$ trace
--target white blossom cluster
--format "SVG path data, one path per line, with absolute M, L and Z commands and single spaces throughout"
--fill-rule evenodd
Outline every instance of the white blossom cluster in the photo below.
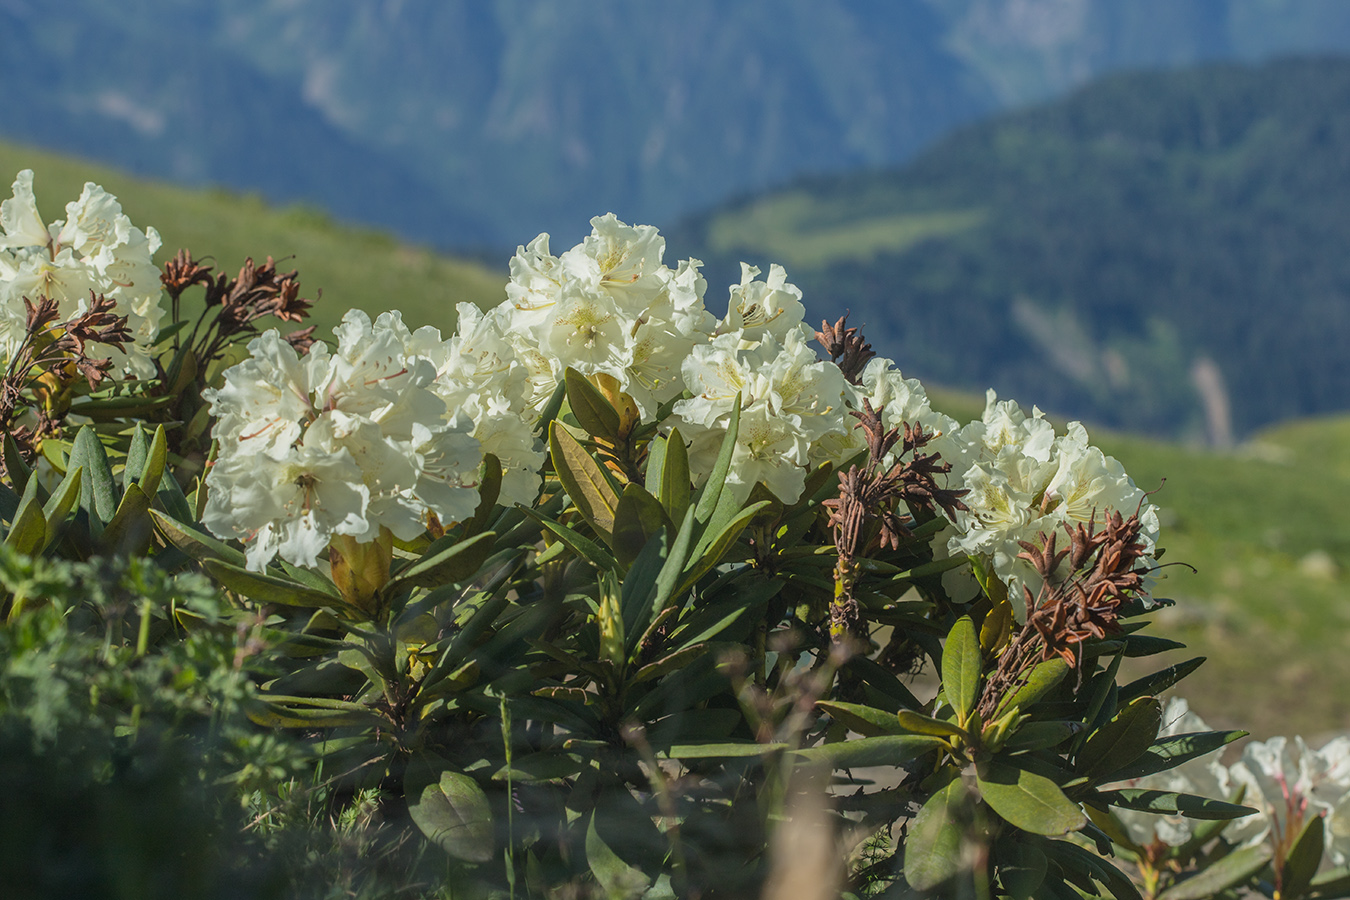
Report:
M 1096 521 L 1100 527 L 1110 509 L 1128 517 L 1139 509 L 1142 537 L 1150 553 L 1141 563 L 1149 566 L 1159 531 L 1158 511 L 1118 462 L 1091 444 L 1085 427 L 1073 421 L 1060 436 L 1037 408 L 1028 416 L 1015 401 L 1000 401 L 990 389 L 983 417 L 937 439 L 933 446 L 952 467 L 953 485 L 970 491 L 962 499 L 969 511 L 958 512 L 954 521 L 960 532 L 949 539 L 949 552 L 974 557 L 1003 581 L 1017 599 L 1024 584 L 1035 594 L 1041 581 L 1030 563 L 1016 558 L 1023 551 L 1019 542 L 1039 543 L 1037 535 L 1057 533 L 1060 547 L 1068 544 L 1063 528 Z
M 222 388 L 204 393 L 218 419 L 214 434 L 219 443 L 218 456 L 207 477 L 208 499 L 202 522 L 215 534 L 244 541 L 248 568 L 261 571 L 277 555 L 298 566 L 315 566 L 335 535 L 348 535 L 360 543 L 375 541 L 382 527 L 404 541 L 424 533 L 430 513 L 447 524 L 469 517 L 477 506 L 476 479 L 482 453 L 471 433 L 475 423 L 449 407 L 434 388 L 438 367 L 430 358 L 408 351 L 412 336 L 397 313 L 384 313 L 373 324 L 365 313 L 353 309 L 334 331 L 338 339 L 335 352 L 317 342 L 303 358 L 273 330 L 249 343 L 250 358 L 227 370 Z
M 1216 758 L 1217 753 L 1188 761 L 1174 769 L 1116 785 L 1230 799 L 1241 793 L 1241 804 L 1258 809 L 1258 814 L 1234 820 L 1223 832 L 1225 838 L 1236 845 L 1251 846 L 1267 842 L 1287 848 L 1304 824 L 1316 816 L 1324 816 L 1324 853 L 1334 866 L 1350 862 L 1350 737 L 1335 738 L 1318 750 L 1311 749 L 1302 739 L 1278 736 L 1263 742 L 1249 742 L 1238 762 L 1226 767 Z M 1157 841 L 1176 847 L 1189 841 L 1201 820 L 1118 809 L 1113 812 L 1138 847 Z M 1164 710 L 1160 738 L 1211 730 L 1182 698 L 1170 698 Z
M 161 239 L 153 227 L 143 231 L 132 224 L 115 197 L 93 183 L 87 183 L 78 199 L 66 204 L 66 219 L 47 224 L 39 213 L 33 191 L 33 171 L 23 169 L 13 182 L 13 196 L 0 205 L 0 225 L 5 233 L 0 240 L 0 366 L 12 356 L 25 335 L 24 297 L 35 303 L 44 296 L 57 302 L 62 322 L 87 311 L 92 291 L 115 301 L 114 313 L 126 317 L 135 342 L 125 345 L 125 352 L 111 346 L 95 345 L 95 354 L 110 357 L 119 370 L 141 379 L 155 374 L 150 354 L 163 316 L 159 271 L 151 259 Z

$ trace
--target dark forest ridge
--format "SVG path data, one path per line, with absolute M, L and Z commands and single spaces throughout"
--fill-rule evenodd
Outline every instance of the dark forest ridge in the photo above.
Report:
M 818 309 L 853 309 L 853 320 L 920 377 L 970 388 L 993 384 L 1005 395 L 1037 398 L 1046 408 L 1131 430 L 1225 441 L 1276 420 L 1350 408 L 1350 66 L 1350 60 L 1287 60 L 1258 67 L 1222 64 L 1173 73 L 1141 73 L 1109 77 L 1059 102 L 968 127 L 902 169 L 806 181 L 711 212 L 672 236 L 673 249 L 709 260 L 712 284 L 738 261 L 781 261 Z

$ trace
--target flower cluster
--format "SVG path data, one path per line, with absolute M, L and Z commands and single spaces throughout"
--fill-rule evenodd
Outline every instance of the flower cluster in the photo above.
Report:
M 1175 769 L 1131 781 L 1120 786 L 1174 792 L 1211 797 L 1241 797 L 1241 804 L 1258 809 L 1259 814 L 1237 819 L 1224 830 L 1224 837 L 1235 845 L 1248 846 L 1269 842 L 1275 850 L 1286 853 L 1304 825 L 1315 816 L 1324 816 L 1324 854 L 1335 866 L 1350 862 L 1350 737 L 1335 738 L 1318 750 L 1313 750 L 1299 737 L 1278 736 L 1263 742 L 1248 742 L 1238 762 L 1226 767 L 1212 754 L 1187 761 Z M 1192 838 L 1199 820 L 1178 815 L 1160 815 L 1119 809 L 1114 813 L 1136 845 L 1144 848 L 1156 842 L 1177 848 Z M 1210 731 L 1204 721 L 1189 708 L 1185 699 L 1171 698 L 1165 708 L 1159 738 Z
M 0 204 L 0 221 L 5 235 L 0 240 L 0 365 L 10 359 L 25 338 L 25 298 L 35 304 L 44 299 L 57 302 L 58 321 L 67 321 L 88 312 L 94 295 L 113 300 L 112 315 L 127 318 L 132 341 L 122 345 L 100 344 L 92 350 L 111 359 L 116 368 L 137 378 L 150 378 L 156 371 L 150 354 L 164 313 L 161 303 L 160 272 L 151 259 L 161 242 L 155 229 L 139 230 L 123 212 L 116 198 L 94 183 L 87 183 L 78 199 L 65 205 L 67 218 L 47 225 L 38 211 L 33 191 L 33 171 L 24 169 L 13 182 L 13 197 Z
M 214 433 L 221 449 L 206 481 L 209 493 L 203 521 L 217 535 L 240 538 L 246 543 L 248 567 L 260 571 L 277 555 L 296 565 L 314 566 L 336 534 L 362 542 L 374 542 L 383 528 L 403 541 L 423 534 L 432 514 L 445 524 L 471 516 L 477 504 L 476 477 L 481 458 L 478 441 L 472 437 L 473 422 L 451 409 L 435 390 L 437 364 L 408 350 L 411 336 L 397 313 L 384 313 L 373 324 L 363 312 L 353 310 L 336 329 L 336 350 L 317 343 L 304 358 L 272 330 L 249 343 L 250 358 L 226 371 L 222 388 L 204 393 L 218 419 Z
M 982 418 L 944 435 L 933 446 L 953 467 L 953 474 L 968 492 L 962 499 L 968 509 L 953 517 L 960 533 L 949 539 L 949 552 L 974 557 L 1017 595 L 1024 585 L 1037 595 L 1041 582 L 1034 567 L 1021 556 L 1023 543 L 1036 543 L 1040 534 L 1054 534 L 1081 524 L 1103 523 L 1109 509 L 1128 515 L 1139 510 L 1140 535 L 1149 554 L 1142 563 L 1148 568 L 1159 531 L 1158 512 L 1117 461 L 1090 443 L 1086 429 L 1076 421 L 1060 436 L 1037 408 L 1028 416 L 1015 401 L 1000 401 L 991 389 Z

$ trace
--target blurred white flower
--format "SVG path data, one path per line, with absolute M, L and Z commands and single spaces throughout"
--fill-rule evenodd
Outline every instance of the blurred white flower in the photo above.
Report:
M 114 314 L 127 317 L 133 340 L 123 350 L 99 344 L 90 352 L 111 358 L 118 369 L 139 378 L 149 378 L 156 372 L 150 355 L 163 317 L 159 271 L 151 260 L 161 241 L 155 229 L 140 230 L 123 214 L 117 199 L 95 184 L 87 183 L 79 199 L 66 205 L 67 220 L 45 225 L 34 200 L 32 170 L 22 170 L 15 179 L 12 198 L 0 204 L 0 222 L 5 232 L 0 241 L 0 364 L 9 357 L 23 337 L 23 299 L 49 298 L 57 302 L 62 321 L 88 310 L 91 291 L 115 301 Z

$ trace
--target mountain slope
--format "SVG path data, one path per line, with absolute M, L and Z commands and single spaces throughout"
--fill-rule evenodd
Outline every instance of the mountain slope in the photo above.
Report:
M 663 224 L 737 192 L 762 189 L 799 175 L 902 163 L 956 126 L 991 112 L 1060 94 L 1106 71 L 1321 50 L 1350 51 L 1350 5 L 1338 0 L 798 0 L 692 0 L 664 4 L 601 0 L 401 0 L 366 4 L 311 0 L 139 0 L 123 4 L 2 0 L 0 22 L 8 53 L 0 81 L 10 98 L 0 135 L 104 159 L 129 170 L 188 183 L 258 190 L 277 203 L 304 200 L 347 220 L 368 222 L 438 246 L 517 245 L 546 230 L 570 244 L 591 216 L 612 210 L 629 220 Z
M 1239 435 L 1278 419 L 1350 407 L 1350 236 L 1350 61 L 1282 61 L 1262 67 L 1220 65 L 1175 73 L 1144 73 L 1108 78 L 1062 101 L 965 129 L 903 169 L 803 182 L 702 216 L 671 237 L 674 249 L 712 262 L 712 282 L 732 270 L 736 260 L 781 261 L 821 309 L 851 308 L 870 335 L 922 376 L 955 385 L 995 387 L 1055 410 L 1124 428 L 1172 434 Z

